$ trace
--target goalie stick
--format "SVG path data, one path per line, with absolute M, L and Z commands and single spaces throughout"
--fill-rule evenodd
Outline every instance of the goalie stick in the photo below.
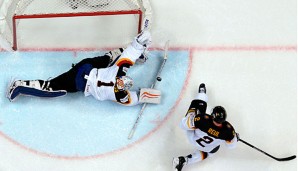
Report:
M 256 147 L 241 139 L 239 139 L 239 141 L 251 147 L 264 154 L 278 161 L 287 161 L 292 160 L 296 158 L 296 155 L 291 156 L 283 158 L 278 158 L 271 155 Z
M 156 80 L 154 82 L 151 86 L 151 88 L 154 88 L 157 82 L 157 81 L 161 81 L 161 76 L 160 76 L 166 62 L 168 57 L 168 51 L 169 41 L 167 41 L 165 45 L 164 56 L 164 58 L 163 63 L 162 63 L 156 76 Z M 147 105 L 147 103 L 144 103 L 141 109 L 133 126 L 128 136 L 128 139 L 131 139 L 133 136 L 140 119 Z

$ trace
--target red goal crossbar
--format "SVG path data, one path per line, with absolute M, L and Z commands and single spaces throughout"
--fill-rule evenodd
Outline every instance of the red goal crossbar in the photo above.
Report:
M 13 50 L 17 50 L 17 20 L 25 19 L 42 18 L 53 18 L 72 17 L 92 16 L 117 15 L 138 15 L 138 34 L 141 30 L 142 17 L 143 13 L 141 10 L 140 10 L 125 10 L 121 11 L 110 11 L 92 12 L 88 12 L 72 13 L 68 13 L 48 14 L 42 14 L 22 15 L 14 15 L 13 18 L 13 46 Z

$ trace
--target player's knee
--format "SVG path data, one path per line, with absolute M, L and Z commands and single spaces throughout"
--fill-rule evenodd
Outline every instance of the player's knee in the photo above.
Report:
M 215 153 L 219 150 L 220 146 L 219 144 L 218 146 L 214 148 L 214 149 L 209 152 L 210 153 L 214 154 Z
M 220 146 L 220 145 L 214 148 L 214 149 L 209 152 L 203 155 L 206 155 L 206 159 L 208 156 L 210 158 L 211 157 L 219 150 Z

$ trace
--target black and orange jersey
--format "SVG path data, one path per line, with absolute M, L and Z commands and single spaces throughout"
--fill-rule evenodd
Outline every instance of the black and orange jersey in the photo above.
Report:
M 234 138 L 235 134 L 235 131 L 232 125 L 227 121 L 223 122 L 221 127 L 215 126 L 213 122 L 213 120 L 211 116 L 207 114 L 202 114 L 195 116 L 194 121 L 194 123 L 195 129 L 199 129 L 204 132 L 208 134 L 211 137 L 228 141 L 230 141 Z

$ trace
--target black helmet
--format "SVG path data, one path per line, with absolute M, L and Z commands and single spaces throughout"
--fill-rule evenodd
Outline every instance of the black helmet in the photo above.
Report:
M 216 123 L 223 123 L 226 119 L 227 115 L 225 109 L 221 106 L 217 106 L 213 108 L 211 114 L 211 115 L 213 119 Z

